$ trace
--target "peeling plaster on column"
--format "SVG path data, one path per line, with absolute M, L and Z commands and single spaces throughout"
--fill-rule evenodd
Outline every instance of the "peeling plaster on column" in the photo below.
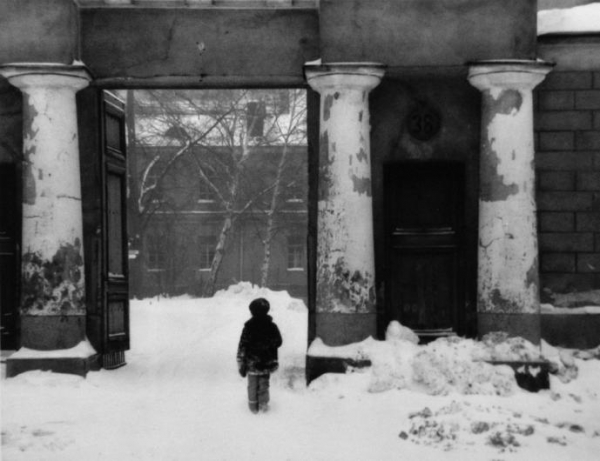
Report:
M 28 253 L 23 255 L 22 268 L 23 272 L 22 283 L 22 294 L 21 313 L 29 315 L 76 314 L 85 314 L 85 299 L 84 270 L 81 241 L 77 238 L 73 244 L 64 244 L 50 260 L 41 258 L 39 253 Z
M 321 93 L 321 143 L 318 216 L 317 273 L 317 312 L 358 313 L 375 312 L 374 253 L 371 184 L 368 104 L 364 88 L 373 88 L 379 81 L 383 73 L 379 68 L 374 72 L 357 71 L 337 73 L 329 68 L 325 70 L 321 68 L 312 75 L 307 71 L 308 83 Z
M 480 214 L 481 218 L 480 242 L 491 242 L 480 247 L 481 301 L 482 310 L 498 312 L 535 312 L 539 303 L 538 284 L 532 285 L 527 275 L 533 266 L 537 266 L 537 232 L 535 219 L 534 182 L 535 170 L 531 167 L 533 156 L 533 119 L 531 93 L 512 90 L 505 90 L 495 93 L 484 93 L 484 122 L 488 137 L 483 142 L 481 169 Z
M 33 88 L 29 89 L 29 99 L 32 105 L 37 108 L 37 116 L 33 117 L 31 125 L 24 128 L 26 134 L 24 142 L 32 175 L 37 178 L 35 184 L 36 198 L 24 203 L 23 212 L 24 223 L 23 240 L 28 244 L 24 251 L 31 252 L 41 252 L 41 256 L 46 259 L 51 258 L 65 242 L 72 242 L 81 237 L 81 194 L 74 93 L 70 88 Z M 53 121 L 54 111 L 59 111 L 60 115 L 60 124 Z M 35 223 L 35 229 L 26 223 Z M 69 197 L 77 199 L 75 204 Z
M 537 275 L 537 234 L 535 218 L 531 218 L 527 211 L 533 209 L 533 203 L 527 204 L 515 197 L 505 201 L 488 202 L 480 201 L 479 278 L 479 310 L 485 312 L 536 312 L 539 302 Z
M 482 91 L 482 141 L 480 167 L 479 234 L 478 298 L 478 311 L 490 313 L 539 313 L 539 288 L 534 159 L 532 88 L 542 81 L 549 69 L 538 63 L 532 66 L 510 63 L 475 67 L 470 70 L 470 82 Z
M 333 95 L 329 94 L 325 97 L 323 107 L 323 121 L 327 122 L 330 118 L 331 110 L 331 108 L 333 104 Z
M 320 137 L 319 152 L 319 161 L 318 196 L 319 202 L 328 200 L 329 195 L 332 188 L 332 174 L 331 170 L 334 156 L 330 157 L 330 149 L 329 138 L 327 130 L 322 130 Z M 335 143 L 331 147 L 331 152 L 337 152 L 334 147 Z
M 321 288 L 317 293 L 317 304 L 329 306 L 328 312 L 346 313 L 351 312 L 361 313 L 372 312 L 375 301 L 374 284 L 373 275 L 368 273 L 362 273 L 358 271 L 351 273 L 348 269 L 341 256 L 331 269 L 325 265 L 318 275 L 321 282 Z
M 484 149 L 482 149 L 482 157 L 480 163 L 480 197 L 485 201 L 497 201 L 505 200 L 511 195 L 517 194 L 520 191 L 518 185 L 513 183 L 507 184 L 504 176 L 498 173 L 501 160 L 495 151 L 490 148 L 492 144 L 486 144 Z
M 519 193 L 520 188 L 532 187 L 531 176 L 534 172 L 527 163 L 533 161 L 533 132 L 527 134 L 527 127 L 534 125 L 528 124 L 529 116 L 533 120 L 531 91 L 504 90 L 497 92 L 483 91 L 484 104 L 483 125 L 487 137 L 483 139 L 481 164 L 480 185 L 481 190 L 480 195 L 483 200 L 504 200 L 509 196 Z
M 361 148 L 357 154 L 356 155 L 357 159 L 362 162 L 369 163 L 369 158 L 364 149 L 361 146 Z
M 351 178 L 353 183 L 353 192 L 357 192 L 359 194 L 365 194 L 372 197 L 371 186 L 371 178 L 360 178 L 353 174 Z
M 490 105 L 490 113 L 495 114 L 502 114 L 507 115 L 513 113 L 514 111 L 518 112 L 523 104 L 523 95 L 519 90 L 515 89 L 492 88 L 488 91 L 491 98 L 487 100 Z
M 0 68 L 0 72 L 24 94 L 24 182 L 22 222 L 22 314 L 33 315 L 81 315 L 85 313 L 83 250 L 82 246 L 83 236 L 80 173 L 75 94 L 80 89 L 87 86 L 89 79 L 85 70 L 80 66 L 44 65 L 13 65 Z
M 23 171 L 22 175 L 23 183 L 23 188 L 22 199 L 25 204 L 34 204 L 36 197 L 36 181 L 30 158 L 36 154 L 36 146 L 32 145 L 30 140 L 38 134 L 33 128 L 33 121 L 38 115 L 35 105 L 31 101 L 29 95 L 25 93 L 23 96 L 23 113 L 24 117 L 23 124 L 24 137 L 23 154 Z

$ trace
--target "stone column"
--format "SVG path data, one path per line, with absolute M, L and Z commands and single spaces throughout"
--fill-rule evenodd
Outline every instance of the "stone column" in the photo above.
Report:
M 23 111 L 22 244 L 21 249 L 22 265 L 20 317 L 21 321 L 21 346 L 28 349 L 53 350 L 72 348 L 85 338 L 85 299 L 80 168 L 75 93 L 88 85 L 89 77 L 84 67 L 55 64 L 11 64 L 0 67 L 0 73 L 23 92 Z
M 480 169 L 478 273 L 478 322 L 480 336 L 492 331 L 504 331 L 513 336 L 521 336 L 535 343 L 540 342 L 540 317 L 538 251 L 536 215 L 532 89 L 543 80 L 552 67 L 548 64 L 534 61 L 491 61 L 474 63 L 469 68 L 469 82 L 482 92 L 482 115 Z
M 321 95 L 320 120 L 320 140 L 318 194 L 318 221 L 316 309 L 316 335 L 329 345 L 345 344 L 362 340 L 369 336 L 376 336 L 376 323 L 373 223 L 371 180 L 370 137 L 368 94 L 380 81 L 384 73 L 383 65 L 370 63 L 345 63 L 328 65 L 306 66 L 305 71 L 308 84 Z

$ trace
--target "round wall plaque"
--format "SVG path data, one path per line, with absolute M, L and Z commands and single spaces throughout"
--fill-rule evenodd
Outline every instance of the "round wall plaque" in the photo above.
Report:
M 409 112 L 407 120 L 407 128 L 410 135 L 420 141 L 427 141 L 434 137 L 439 132 L 441 125 L 441 117 L 434 109 L 427 105 L 423 104 L 419 104 Z

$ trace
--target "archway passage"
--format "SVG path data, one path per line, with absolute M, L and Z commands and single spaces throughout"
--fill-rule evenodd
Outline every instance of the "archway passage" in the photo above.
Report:
M 97 350 L 102 351 L 104 368 L 125 364 L 124 351 L 129 348 L 129 299 L 188 294 L 195 297 L 209 297 L 219 290 L 240 282 L 286 291 L 307 303 L 308 156 L 306 89 L 123 90 L 100 91 L 93 89 L 80 94 L 84 204 L 88 291 L 88 337 Z M 88 109 L 95 104 L 95 122 Z
M 208 297 L 234 283 L 243 281 L 277 290 L 287 290 L 294 296 L 307 299 L 306 250 L 308 203 L 307 91 L 301 89 L 214 89 L 210 90 L 138 90 L 121 92 L 127 102 L 129 144 L 128 171 L 129 190 L 128 215 L 132 295 L 139 297 L 186 294 Z

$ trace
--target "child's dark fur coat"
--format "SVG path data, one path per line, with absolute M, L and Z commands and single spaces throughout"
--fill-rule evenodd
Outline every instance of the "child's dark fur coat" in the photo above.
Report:
M 250 310 L 253 317 L 245 323 L 241 336 L 238 348 L 237 357 L 238 368 L 241 376 L 245 377 L 248 373 L 253 374 L 268 374 L 274 372 L 278 367 L 278 354 L 277 350 L 282 344 L 282 338 L 279 329 L 272 319 L 267 313 L 269 309 L 269 305 L 267 301 L 260 298 L 250 303 Z

